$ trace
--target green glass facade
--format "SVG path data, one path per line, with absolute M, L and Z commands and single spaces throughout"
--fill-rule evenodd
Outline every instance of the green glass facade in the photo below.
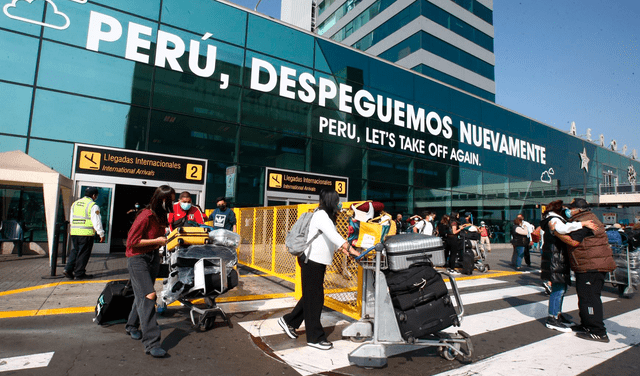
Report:
M 0 152 L 19 149 L 66 175 L 71 175 L 74 142 L 209 159 L 206 208 L 213 207 L 215 198 L 225 193 L 225 168 L 239 166 L 238 185 L 234 206 L 262 206 L 266 166 L 349 177 L 349 200 L 368 199 L 383 201 L 388 212 L 413 213 L 428 207 L 440 214 L 454 210 L 470 210 L 476 218 L 503 225 L 522 211 L 533 220 L 540 217 L 537 206 L 554 200 L 582 196 L 597 203 L 598 186 L 603 182 L 603 172 L 612 171 L 624 181 L 628 166 L 640 167 L 636 161 L 420 75 L 320 37 L 213 0 L 143 0 L 134 1 L 20 2 L 0 19 Z M 588 171 L 581 167 L 581 152 L 589 156 Z

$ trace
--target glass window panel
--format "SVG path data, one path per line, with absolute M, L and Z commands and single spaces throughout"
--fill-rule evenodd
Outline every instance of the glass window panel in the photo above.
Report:
M 70 177 L 71 173 L 74 145 L 70 143 L 56 142 L 34 139 L 30 139 L 29 151 L 29 155 L 44 164 L 52 168 L 63 175 Z
M 408 185 L 409 168 L 410 158 L 405 156 L 396 155 L 379 151 L 370 150 L 368 153 L 368 177 L 369 181 L 387 182 L 397 184 Z
M 249 19 L 247 39 L 247 48 L 265 53 L 266 54 L 279 57 L 307 67 L 313 67 L 313 60 L 314 38 L 310 35 L 294 29 L 254 15 L 250 14 Z
M 45 1 L 36 1 L 29 3 L 25 1 L 17 1 L 12 7 L 8 7 L 6 12 L 12 16 L 13 17 L 7 17 L 5 12 L 4 16 L 0 16 L 0 27 L 25 33 L 36 36 L 39 36 L 42 28 L 39 24 L 36 24 L 17 19 L 20 18 L 36 21 L 34 22 L 42 22 Z M 14 2 L 4 1 L 2 5 L 4 6 Z M 0 43 L 4 37 L 0 37 L 0 38 Z M 5 51 L 5 49 L 0 49 L 0 51 Z
M 251 86 L 251 72 L 254 57 L 261 60 L 265 61 L 273 66 L 278 76 L 278 83 L 270 93 L 278 94 L 280 89 L 280 74 L 282 66 L 295 70 L 295 77 L 289 77 L 297 82 L 295 89 L 291 88 L 288 90 L 296 93 L 296 98 L 298 98 L 297 92 L 301 89 L 301 87 L 297 78 L 303 73 L 312 73 L 311 69 L 285 61 L 249 51 L 246 51 L 246 57 L 245 61 L 243 79 L 245 88 Z M 266 84 L 271 79 L 276 79 L 270 76 L 265 69 L 260 69 L 259 78 L 259 83 Z
M 282 97 L 276 94 L 274 95 L 257 91 L 244 90 L 243 97 L 241 121 L 243 125 L 250 125 L 271 130 L 286 131 L 296 134 L 304 135 L 308 134 L 309 113 L 311 105 L 303 102 Z
M 151 19 L 157 20 L 159 15 L 160 5 L 161 0 L 137 0 L 133 1 L 129 0 L 93 0 L 93 2 L 100 3 L 110 7 L 118 9 L 132 13 L 142 17 L 153 18 Z
M 35 75 L 35 71 L 38 47 L 38 39 L 26 36 L 0 30 L 0 60 L 0 79 L 27 84 L 33 84 Z
M 37 90 L 32 125 L 31 136 L 115 147 L 129 147 L 140 144 L 144 146 L 146 123 L 146 114 L 148 110 L 120 104 L 42 90 Z
M 318 39 L 316 53 L 316 69 L 363 84 L 368 82 L 370 74 L 369 66 L 372 59 L 369 58 L 363 54 L 347 49 L 335 43 Z M 363 78 L 358 79 L 359 75 Z
M 241 93 L 241 88 L 231 85 L 225 89 L 220 88 L 220 82 L 199 77 L 188 74 L 162 69 L 157 69 L 154 90 L 153 107 L 204 117 L 235 122 L 238 121 L 239 102 Z
M 452 195 L 450 190 L 445 189 L 423 188 L 416 187 L 414 191 L 415 208 L 413 212 L 407 213 L 411 215 L 420 213 L 417 212 L 424 209 L 436 212 L 438 219 L 444 214 L 448 214 L 451 212 L 452 204 Z
M 213 34 L 213 38 L 224 34 L 224 41 L 243 46 L 245 42 L 246 24 L 247 13 L 238 9 L 215 1 L 205 0 L 190 0 L 187 7 L 183 0 L 163 0 L 162 18 L 162 22 L 169 25 L 192 31 L 202 36 L 207 32 Z
M 18 150 L 25 152 L 26 148 L 26 138 L 6 136 L 0 134 L 0 152 L 4 152 Z
M 87 34 L 91 10 L 109 16 L 113 17 L 119 22 L 122 27 L 122 35 L 115 42 L 100 41 L 99 46 L 99 51 L 109 53 L 121 57 L 125 57 L 129 22 L 152 28 L 152 36 L 140 34 L 140 38 L 146 40 L 155 42 L 156 38 L 157 23 L 146 20 L 90 3 L 80 5 L 78 4 L 64 8 L 64 13 L 68 16 L 71 21 L 69 27 L 63 30 L 59 30 L 51 28 L 45 28 L 44 37 L 50 39 L 67 43 L 85 48 L 87 44 Z M 139 48 L 138 53 L 150 56 L 150 61 L 152 65 L 155 57 L 149 50 Z M 53 12 L 47 11 L 47 22 L 57 23 L 59 18 L 55 16 Z M 109 26 L 103 25 L 102 27 L 104 31 L 109 30 Z
M 363 178 L 363 164 L 367 162 L 363 158 L 363 150 L 359 148 L 347 147 L 343 145 L 331 142 L 314 140 L 311 144 L 311 161 L 309 171 L 324 174 L 342 176 L 350 178 L 348 193 L 350 199 L 366 197 L 362 190 Z
M 27 87 L 0 82 L 0 112 L 3 116 L 0 116 L 0 132 L 21 135 L 27 135 L 33 88 Z
M 149 146 L 150 151 L 162 153 L 195 157 L 230 163 L 234 161 L 235 148 L 236 144 L 237 125 L 159 111 L 154 111 L 151 116 L 151 122 L 149 136 L 150 141 Z
M 205 41 L 201 41 L 201 36 L 163 25 L 160 29 L 178 36 L 185 42 L 186 52 L 178 61 L 183 71 L 193 74 L 190 67 L 189 62 L 190 40 L 195 40 L 200 42 L 200 54 L 198 66 L 202 69 L 206 66 L 206 62 L 208 47 L 206 46 L 211 45 L 216 47 L 215 72 L 207 79 L 221 81 L 221 74 L 228 75 L 228 83 L 234 85 L 240 85 L 242 81 L 242 66 L 244 58 L 244 49 L 212 39 L 208 39 Z
M 276 167 L 297 170 L 305 170 L 306 150 L 307 139 L 274 132 L 265 130 L 243 127 L 241 131 L 239 161 L 243 164 L 258 166 Z
M 235 207 L 245 207 L 262 206 L 264 198 L 264 181 L 265 167 L 255 166 L 240 165 L 239 168 L 240 173 L 237 178 L 237 187 L 242 187 L 242 189 L 237 189 L 236 196 L 233 201 Z M 216 178 L 216 183 L 212 186 L 217 187 L 216 191 L 212 191 L 209 181 L 207 185 L 207 194 L 212 203 L 210 207 L 215 207 L 215 199 L 225 192 L 225 171 L 226 165 L 220 165 L 219 172 Z
M 44 42 L 42 50 L 39 72 L 38 85 L 49 88 L 124 102 L 145 105 L 149 105 L 152 71 L 152 67 L 147 65 L 123 59 L 95 53 L 84 49 L 62 45 L 50 42 Z
M 401 212 L 407 210 L 407 204 L 408 186 L 406 185 L 395 184 L 387 182 L 382 182 L 368 181 L 367 200 L 378 201 L 384 203 L 384 210 L 389 213 Z
M 8 186 L 4 185 L 0 192 L 0 199 L 4 204 L 0 213 L 0 217 L 6 220 L 14 220 L 21 223 L 25 232 L 29 231 L 32 236 L 30 241 L 47 241 L 47 236 L 46 231 L 43 192 L 42 187 Z

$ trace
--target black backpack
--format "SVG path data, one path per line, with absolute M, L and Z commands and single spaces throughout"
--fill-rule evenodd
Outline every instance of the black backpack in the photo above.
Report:
M 134 294 L 129 280 L 115 280 L 107 283 L 99 297 L 95 309 L 95 315 L 94 322 L 99 325 L 109 325 L 119 323 L 126 322 L 133 306 Z

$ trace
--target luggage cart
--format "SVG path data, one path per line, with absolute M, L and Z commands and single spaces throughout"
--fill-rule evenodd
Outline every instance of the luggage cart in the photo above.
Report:
M 630 258 L 629 245 L 610 244 L 612 249 L 613 257 L 617 267 L 613 272 L 607 273 L 605 280 L 606 283 L 610 283 L 615 287 L 617 287 L 619 292 L 623 297 L 630 298 L 632 297 L 637 288 L 638 282 L 638 269 L 637 260 L 633 260 Z
M 454 334 L 440 332 L 431 335 L 427 338 L 416 339 L 412 338 L 406 340 L 402 337 L 388 290 L 385 276 L 382 271 L 387 267 L 386 257 L 384 251 L 384 244 L 380 243 L 356 258 L 360 263 L 363 269 L 362 318 L 344 329 L 341 335 L 354 341 L 363 341 L 364 343 L 354 350 L 348 356 L 349 361 L 357 366 L 378 368 L 387 365 L 387 357 L 427 347 L 437 347 L 438 354 L 448 360 L 458 359 L 464 362 L 469 362 L 473 351 L 471 340 L 468 334 L 461 330 Z M 447 273 L 439 272 L 448 277 L 457 303 L 457 309 L 458 323 L 462 320 L 464 310 L 458 289 L 453 277 Z M 375 258 L 363 258 L 370 252 L 375 249 Z
M 472 250 L 474 254 L 474 269 L 477 269 L 479 272 L 484 273 L 488 272 L 490 270 L 490 266 L 486 261 L 486 253 L 483 245 L 482 247 L 479 239 L 474 239 L 473 237 L 469 237 L 466 232 L 461 232 L 461 238 L 463 246 L 460 256 L 463 257 L 462 255 L 467 245 L 468 240 L 471 244 Z

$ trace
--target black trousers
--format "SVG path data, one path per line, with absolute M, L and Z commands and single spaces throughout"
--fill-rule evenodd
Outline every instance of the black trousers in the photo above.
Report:
M 299 328 L 303 321 L 305 322 L 307 343 L 316 343 L 327 340 L 326 335 L 321 324 L 320 319 L 324 303 L 324 290 L 323 286 L 326 269 L 326 265 L 314 262 L 309 259 L 305 264 L 300 257 L 298 260 L 301 269 L 302 296 L 291 312 L 283 316 L 284 321 L 295 329 Z
M 576 290 L 578 298 L 579 315 L 581 320 L 581 325 L 591 332 L 600 336 L 606 334 L 606 329 L 603 320 L 603 307 L 601 299 L 601 293 L 604 283 L 606 273 L 602 272 L 586 272 L 584 273 L 575 273 L 576 281 Z
M 460 239 L 456 236 L 447 236 L 445 244 L 445 249 L 448 248 L 449 250 L 449 260 L 448 262 L 449 268 L 453 269 L 456 267 L 457 259 L 458 259 L 462 244 Z
M 76 276 L 82 276 L 86 273 L 86 269 L 91 253 L 94 242 L 94 236 L 70 236 L 73 248 L 70 253 L 64 270 L 69 273 L 72 273 Z
M 530 267 L 531 265 L 530 250 L 530 246 L 531 245 L 527 244 L 524 249 L 524 260 L 526 265 Z

